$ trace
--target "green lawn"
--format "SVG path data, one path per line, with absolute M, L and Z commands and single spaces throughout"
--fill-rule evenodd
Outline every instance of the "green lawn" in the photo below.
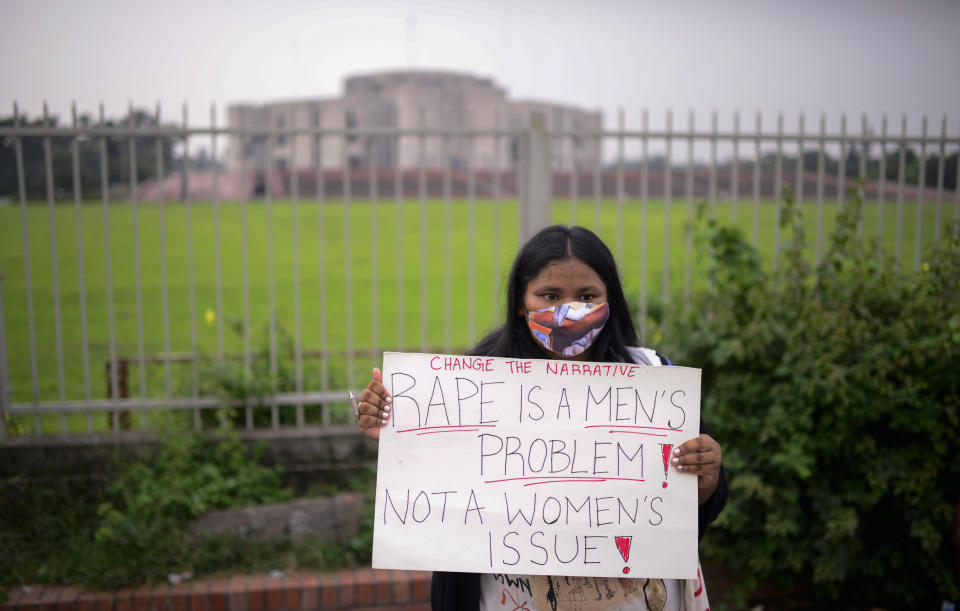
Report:
M 276 320 L 292 335 L 295 329 L 294 230 L 298 229 L 302 349 L 321 350 L 323 333 L 321 258 L 325 263 L 327 349 L 345 351 L 351 334 L 354 349 L 360 352 L 349 368 L 343 359 L 330 363 L 331 386 L 363 385 L 379 350 L 464 349 L 502 318 L 503 285 L 518 244 L 517 205 L 512 201 L 478 201 L 472 211 L 466 200 L 426 202 L 426 235 L 421 234 L 420 202 L 405 200 L 398 211 L 393 201 L 354 201 L 348 209 L 341 201 L 326 202 L 321 219 L 316 201 L 248 204 L 250 316 L 254 350 L 263 345 L 269 317 L 268 244 L 272 217 Z M 171 352 L 191 352 L 190 319 L 196 320 L 198 350 L 211 355 L 217 353 L 217 322 L 207 322 L 207 309 L 226 322 L 224 351 L 229 355 L 243 352 L 242 336 L 231 328 L 243 323 L 243 238 L 242 205 L 233 202 L 220 205 L 223 279 L 223 309 L 216 313 L 214 206 L 206 202 L 187 207 L 179 203 L 167 204 L 165 211 Z M 644 215 L 639 201 L 625 201 L 621 225 L 614 200 L 601 203 L 599 232 L 616 256 L 622 251 L 621 269 L 628 294 L 636 300 L 645 281 L 651 300 L 662 294 L 667 214 L 662 200 L 647 205 L 647 278 L 641 274 Z M 25 267 L 19 206 L 0 207 L 0 268 L 13 401 L 32 402 Z M 50 222 L 46 204 L 33 202 L 27 209 L 40 401 L 59 398 Z M 98 202 L 86 202 L 81 211 L 92 398 L 106 397 L 105 364 L 109 358 L 104 207 Z M 84 397 L 77 220 L 73 205 L 66 203 L 55 206 L 56 256 L 58 263 L 66 399 Z M 136 357 L 138 349 L 133 208 L 125 203 L 109 207 L 116 348 L 120 355 Z M 155 204 L 140 204 L 139 212 L 145 354 L 158 356 L 163 350 L 161 209 Z M 684 243 L 689 211 L 685 198 L 670 207 L 670 288 L 674 305 L 681 308 L 688 260 Z M 774 203 L 762 201 L 758 208 L 759 247 L 769 261 L 773 252 Z M 904 207 L 902 259 L 905 268 L 912 268 L 917 208 L 912 202 Z M 145 396 L 163 397 L 166 389 L 163 364 L 148 365 Z M 192 214 L 196 307 L 190 312 L 188 213 Z M 884 207 L 884 241 L 893 252 L 897 222 L 895 204 Z M 807 201 L 803 207 L 811 257 L 816 240 L 816 203 Z M 936 204 L 927 202 L 923 212 L 923 243 L 932 244 Z M 591 199 L 578 203 L 575 220 L 594 229 L 595 209 Z M 736 223 L 752 236 L 753 204 L 741 200 Z M 172 365 L 174 390 L 189 387 L 189 365 Z M 571 223 L 573 211 L 568 199 L 554 203 L 554 221 Z M 877 207 L 868 203 L 863 224 L 868 235 L 877 233 Z M 824 205 L 825 242 L 833 224 L 836 204 Z M 310 381 L 320 379 L 321 362 L 316 358 L 305 363 Z M 421 299 L 421 248 L 426 251 L 426 302 Z M 141 394 L 136 366 L 130 369 L 130 396 Z M 60 417 L 44 418 L 44 432 L 60 431 Z M 730 202 L 721 202 L 716 213 L 721 220 L 730 220 Z M 84 430 L 83 415 L 70 416 L 70 429 Z M 951 203 L 943 209 L 944 224 L 954 218 Z M 690 273 L 695 288 L 700 278 L 695 261 Z M 94 428 L 106 428 L 106 416 L 95 417 Z M 471 291 L 470 253 L 476 264 Z M 29 432 L 33 419 L 21 423 Z

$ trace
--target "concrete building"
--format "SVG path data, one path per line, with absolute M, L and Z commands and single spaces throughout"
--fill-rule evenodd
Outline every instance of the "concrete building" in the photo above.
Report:
M 240 171 L 246 162 L 247 170 L 264 169 L 268 157 L 276 169 L 316 168 L 318 157 L 322 159 L 324 167 L 341 167 L 343 152 L 342 142 L 331 138 L 322 139 L 320 148 L 314 138 L 304 135 L 292 137 L 276 133 L 271 140 L 265 135 L 252 135 L 245 138 L 230 136 L 225 159 L 228 170 Z M 265 105 L 237 104 L 228 107 L 228 127 L 258 130 L 310 127 L 320 124 L 323 128 L 344 129 L 344 101 L 339 98 L 273 102 Z
M 347 77 L 342 97 L 279 101 L 259 105 L 237 104 L 228 107 L 229 128 L 282 130 L 293 128 L 310 128 L 318 124 L 327 129 L 363 128 L 452 130 L 505 128 L 518 129 L 528 125 L 533 113 L 543 113 L 547 129 L 590 132 L 602 130 L 602 113 L 560 104 L 527 100 L 509 101 L 506 91 L 491 79 L 448 71 L 393 71 Z M 268 160 L 278 170 L 326 168 L 415 168 L 421 164 L 430 168 L 513 168 L 518 145 L 512 137 L 479 136 L 471 138 L 406 135 L 348 136 L 333 133 L 318 139 L 308 134 L 288 135 L 279 134 L 229 138 L 227 160 L 228 170 L 264 168 Z M 587 167 L 596 162 L 599 146 L 595 139 L 570 137 L 553 139 L 554 168 L 560 170 Z
M 536 100 L 517 100 L 509 104 L 509 128 L 518 129 L 530 124 L 536 112 L 544 118 L 546 128 L 551 132 L 576 132 L 585 134 L 602 131 L 602 113 L 598 111 L 586 111 L 577 107 Z M 599 162 L 600 144 L 597 139 L 580 136 L 553 137 L 551 144 L 552 167 L 557 170 L 567 170 L 590 167 Z

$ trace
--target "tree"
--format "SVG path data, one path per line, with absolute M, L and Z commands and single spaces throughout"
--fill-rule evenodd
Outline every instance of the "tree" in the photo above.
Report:
M 47 182 L 44 138 L 36 137 L 19 138 L 23 157 L 24 186 L 29 199 L 45 199 L 47 195 Z M 101 190 L 101 138 L 77 138 L 77 159 L 79 167 L 81 192 L 84 197 L 99 197 Z M 55 198 L 70 198 L 74 189 L 72 138 L 56 137 L 50 139 L 52 174 Z M 110 185 L 129 185 L 131 172 L 129 154 L 131 138 L 106 138 L 108 181 Z M 7 137 L 0 141 L 0 196 L 17 197 L 18 185 L 15 138 Z M 157 176 L 157 137 L 133 138 L 136 161 L 136 179 L 138 183 Z M 143 110 L 134 110 L 132 114 L 120 119 L 107 119 L 103 127 L 158 127 L 157 119 Z M 173 151 L 174 142 L 173 138 L 159 138 L 165 174 L 176 167 Z M 78 116 L 78 126 L 83 129 L 99 125 L 89 114 Z M 28 116 L 21 114 L 20 125 L 27 127 L 44 127 L 43 119 L 30 120 Z M 0 127 L 15 126 L 15 117 L 0 117 Z M 48 122 L 51 127 L 58 127 L 59 118 L 53 115 Z M 176 125 L 168 124 L 164 126 L 176 129 Z

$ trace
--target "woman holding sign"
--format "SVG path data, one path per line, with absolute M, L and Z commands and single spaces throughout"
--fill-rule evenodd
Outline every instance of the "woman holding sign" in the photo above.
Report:
M 470 351 L 470 355 L 533 359 L 554 359 L 657 366 L 673 364 L 652 350 L 637 346 L 637 337 L 611 251 L 594 233 L 585 228 L 554 225 L 541 230 L 523 245 L 513 264 L 507 292 L 506 321 Z M 432 604 L 435 609 L 603 609 L 687 611 L 709 608 L 702 580 L 604 578 L 435 572 L 432 587 Z M 677 471 L 698 476 L 699 536 L 725 506 L 727 495 L 720 445 L 711 437 L 701 418 L 700 434 L 675 448 L 671 462 Z M 374 369 L 373 378 L 356 403 L 358 426 L 372 439 L 379 439 L 380 430 L 390 419 L 391 399 L 378 369 Z

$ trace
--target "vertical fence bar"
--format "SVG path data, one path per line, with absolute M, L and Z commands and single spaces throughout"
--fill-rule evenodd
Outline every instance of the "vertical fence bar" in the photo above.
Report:
M 671 211 L 672 189 L 672 162 L 671 158 L 672 148 L 672 110 L 668 110 L 666 116 L 666 130 L 664 178 L 664 259 L 662 297 L 662 322 L 666 321 L 670 300 L 670 273 Z
M 905 112 L 902 117 L 901 126 L 901 139 L 898 160 L 897 214 L 895 228 L 896 226 L 895 258 L 898 266 L 900 265 L 902 252 L 902 234 L 903 224 L 904 202 L 906 151 L 907 144 L 906 140 L 907 134 L 907 117 Z
M 867 175 L 867 171 L 869 159 L 869 143 L 868 139 L 870 135 L 868 123 L 867 114 L 862 112 L 861 133 L 862 140 L 861 145 L 862 154 L 859 163 L 859 175 L 865 179 Z M 865 193 L 861 193 L 861 199 L 865 199 Z
M 493 314 L 491 322 L 498 319 L 501 306 L 500 302 L 501 246 L 501 160 L 502 135 L 500 131 L 502 127 L 502 119 L 499 109 L 495 114 L 495 127 L 497 131 L 494 140 L 493 196 L 494 200 L 493 273 L 493 289 L 491 293 L 492 305 L 491 310 Z
M 370 150 L 370 223 L 371 242 L 370 244 L 371 268 L 371 358 L 375 365 L 378 361 L 379 346 L 380 342 L 379 335 L 379 319 L 380 309 L 379 286 L 380 282 L 379 273 L 379 244 L 378 199 L 378 137 L 371 135 Z
M 224 326 L 222 256 L 220 201 L 218 186 L 219 169 L 218 165 L 216 105 L 212 102 L 210 106 L 211 146 L 211 158 L 213 169 L 213 197 L 215 264 L 215 298 L 217 334 L 217 362 L 222 367 L 224 360 Z M 221 424 L 225 424 L 225 420 L 221 420 Z M 245 189 L 245 184 L 240 187 Z
M 468 242 L 468 344 L 471 348 L 475 344 L 476 324 L 476 175 L 474 146 L 477 140 L 477 134 L 472 134 L 467 137 L 467 165 L 468 169 L 467 178 L 468 220 L 469 229 Z M 469 122 L 471 128 L 475 128 L 475 114 L 471 112 Z
M 947 119 L 945 114 L 942 119 L 941 134 L 939 145 L 939 155 L 937 167 L 936 198 L 935 224 L 934 227 L 934 244 L 939 239 L 941 230 L 943 199 L 944 180 L 945 164 L 945 150 L 947 134 Z
M 29 343 L 31 370 L 32 395 L 34 406 L 34 435 L 39 436 L 42 432 L 39 409 L 39 398 L 38 369 L 36 347 L 36 334 L 33 304 L 32 276 L 26 194 L 26 188 L 22 142 L 20 137 L 16 137 L 14 141 L 16 161 L 24 260 L 25 283 L 27 307 Z M 14 118 L 15 126 L 19 127 L 20 121 L 18 106 L 14 102 Z
M 398 133 L 394 138 L 395 153 L 393 157 L 394 163 L 394 200 L 396 244 L 395 294 L 396 312 L 396 347 L 399 351 L 404 349 L 405 341 L 404 325 L 405 311 L 403 240 L 404 233 L 403 194 L 403 177 L 401 169 L 401 137 Z
M 427 258 L 428 254 L 427 237 L 426 173 L 425 161 L 426 153 L 426 117 L 425 112 L 421 107 L 419 111 L 418 158 L 418 186 L 419 208 L 420 254 L 420 332 L 421 336 L 420 346 L 421 352 L 428 352 L 428 297 Z
M 817 199 L 816 232 L 816 263 L 818 264 L 822 261 L 823 243 L 824 198 L 825 158 L 826 130 L 826 117 L 824 113 L 820 114 L 818 146 L 817 171 L 816 195 Z
M 577 153 L 577 144 L 579 137 L 578 135 L 571 135 L 571 177 L 570 186 L 571 190 L 570 195 L 570 225 L 573 226 L 577 225 L 577 212 L 579 196 L 579 171 Z
M 640 316 L 640 344 L 645 345 L 646 333 L 647 311 L 648 257 L 648 213 L 649 179 L 649 153 L 648 149 L 649 135 L 649 118 L 648 111 L 645 107 L 642 111 L 641 124 L 641 168 L 640 187 L 641 209 L 641 262 L 640 285 L 640 302 L 639 306 Z
M 866 201 L 866 186 L 869 148 L 868 139 L 868 125 L 866 112 L 862 113 L 861 128 L 861 152 L 858 167 L 858 185 L 857 189 L 861 204 L 861 213 L 858 218 L 857 229 L 858 238 L 863 235 L 864 225 L 863 220 Z
M 710 156 L 709 183 L 709 205 L 711 218 L 716 218 L 717 192 L 717 155 L 718 113 L 713 109 L 711 117 Z
M 846 154 L 847 156 L 846 145 L 847 121 L 846 113 L 841 113 L 841 120 L 840 151 L 838 161 L 838 167 L 837 208 L 838 212 L 843 210 L 845 201 L 846 162 Z
M 12 400 L 9 371 L 9 361 L 7 355 L 7 345 L 5 327 L 6 322 L 2 287 L 4 278 L 2 265 L 0 268 L 0 440 L 8 438 L 8 420 Z
M 739 154 L 740 132 L 740 115 L 739 110 L 735 110 L 733 118 L 733 144 L 730 190 L 731 202 L 731 221 L 735 226 L 737 222 L 737 211 L 739 192 Z
M 625 137 L 624 135 L 625 125 L 624 108 L 620 108 L 618 118 L 618 126 L 619 130 L 617 143 L 618 149 L 616 182 L 617 196 L 617 261 L 622 272 L 625 264 L 624 253 L 624 156 Z
M 922 124 L 919 161 L 919 169 L 917 181 L 916 226 L 915 232 L 914 255 L 914 271 L 919 270 L 922 249 L 923 233 L 923 213 L 925 190 L 926 158 L 926 149 L 928 130 L 928 123 L 927 116 L 923 115 Z
M 330 390 L 330 361 L 327 298 L 327 264 L 326 260 L 327 246 L 325 223 L 326 206 L 325 197 L 325 177 L 323 169 L 323 148 L 322 115 L 321 108 L 318 103 L 314 110 L 314 121 L 316 129 L 315 141 L 316 151 L 316 189 L 317 203 L 318 271 L 320 318 L 321 385 L 322 390 Z M 324 403 L 321 409 L 321 421 L 324 426 L 330 426 L 331 416 L 329 403 Z
M 217 339 L 217 363 L 220 368 L 224 366 L 224 325 L 222 263 L 221 222 L 219 193 L 219 169 L 218 164 L 216 106 L 212 101 L 210 107 L 212 181 L 213 211 L 214 219 L 213 223 L 214 241 L 215 292 L 215 315 Z M 218 413 L 219 425 L 221 429 L 227 428 L 228 422 L 226 410 L 220 409 Z
M 594 207 L 593 214 L 593 229 L 595 233 L 601 234 L 601 213 L 602 181 L 602 150 L 603 146 L 602 135 L 598 134 L 597 137 L 596 151 L 594 167 L 593 184 Z
M 953 216 L 954 229 L 953 234 L 955 239 L 960 236 L 960 152 L 958 154 L 955 185 L 954 186 L 954 218 Z
M 137 173 L 136 138 L 132 134 L 128 139 L 128 157 L 130 196 L 133 214 L 133 236 L 137 327 L 138 345 L 138 369 L 140 389 L 140 397 L 145 400 L 147 392 L 144 337 L 142 285 L 142 269 L 139 230 L 139 204 L 137 190 Z M 132 102 L 129 106 L 129 127 L 133 129 L 134 119 Z M 143 417 L 141 418 L 141 427 L 144 423 Z
M 156 179 L 158 187 L 158 207 L 161 248 L 162 318 L 163 332 L 165 391 L 165 397 L 170 398 L 172 391 L 172 375 L 170 358 L 171 346 L 169 308 L 169 283 L 167 249 L 165 192 L 163 188 L 165 173 L 162 139 L 158 137 L 155 142 L 156 172 Z M 155 115 L 157 125 L 161 125 L 161 110 L 158 102 Z M 141 425 L 143 426 L 146 413 L 145 411 L 141 413 Z
M 685 177 L 686 212 L 686 221 L 684 225 L 684 274 L 683 297 L 683 312 L 688 313 L 691 291 L 692 225 L 694 217 L 694 183 L 695 157 L 694 153 L 695 143 L 694 135 L 695 129 L 695 112 L 690 108 L 688 115 L 688 124 L 687 147 L 688 153 Z
M 115 401 L 118 397 L 118 362 L 116 350 L 112 274 L 112 257 L 110 223 L 109 179 L 108 164 L 107 137 L 100 138 L 100 181 L 104 228 L 105 274 L 107 316 L 108 324 L 109 375 L 110 397 Z M 119 432 L 119 412 L 115 409 L 111 409 L 112 431 Z M 102 101 L 99 106 L 99 126 L 105 126 L 104 108 Z
M 171 346 L 169 307 L 169 285 L 166 226 L 166 211 L 165 194 L 163 189 L 165 174 L 162 139 L 158 137 L 155 141 L 156 173 L 156 179 L 158 187 L 158 205 L 161 257 L 161 289 L 163 340 L 164 353 L 163 357 L 165 382 L 165 397 L 170 398 L 172 394 L 172 375 L 170 358 Z M 158 102 L 155 115 L 157 127 L 161 124 L 161 110 Z M 145 427 L 146 411 L 141 413 L 141 426 Z
M 795 186 L 795 204 L 798 210 L 802 211 L 804 196 L 804 153 L 805 131 L 805 115 L 802 111 L 799 116 L 798 129 L 798 144 L 796 165 Z
M 860 215 L 857 221 L 857 237 L 863 237 L 863 216 L 867 201 L 867 190 L 866 186 L 867 176 L 867 156 L 868 152 L 867 133 L 867 113 L 862 113 L 860 120 L 860 158 L 857 164 L 857 194 L 860 199 Z M 853 149 L 852 143 L 849 148 Z
M 350 164 L 349 146 L 351 139 L 352 126 L 346 120 L 347 130 L 343 137 L 342 174 L 343 185 L 345 269 L 346 340 L 347 362 L 347 389 L 353 389 L 355 385 L 355 360 L 353 302 L 352 217 L 352 178 Z
M 50 137 L 45 137 L 43 141 L 45 178 L 50 242 L 52 282 L 54 309 L 55 337 L 57 356 L 58 396 L 61 401 L 65 401 L 65 386 L 61 307 L 60 306 L 59 263 L 57 244 L 56 221 L 55 213 L 52 150 L 52 145 Z M 43 102 L 43 123 L 45 128 L 50 128 L 47 102 Z M 61 414 L 61 433 L 66 434 L 67 428 L 66 414 Z
M 244 133 L 239 136 L 241 152 L 241 211 L 242 241 L 241 245 L 242 291 L 243 362 L 245 374 L 250 375 L 252 371 L 250 344 L 250 294 L 249 271 L 249 235 L 247 161 L 248 135 Z M 254 425 L 252 407 L 250 401 L 245 401 L 244 410 L 245 429 L 252 430 Z M 257 178 L 254 174 L 254 184 Z
M 861 146 L 862 154 L 859 163 L 859 175 L 865 179 L 867 175 L 867 171 L 869 160 L 869 143 L 868 139 L 870 135 L 869 132 L 868 120 L 866 112 L 862 112 L 861 133 L 862 139 Z M 861 194 L 861 199 L 865 199 L 865 192 Z M 860 186 L 861 190 L 862 190 L 866 187 Z
M 268 300 L 268 347 L 269 367 L 271 382 L 270 415 L 271 429 L 279 429 L 279 409 L 275 399 L 278 389 L 276 384 L 277 380 L 278 362 L 277 358 L 275 272 L 274 217 L 273 203 L 274 179 L 274 163 L 272 158 L 277 141 L 274 121 L 268 117 L 268 128 L 265 164 L 265 182 L 266 231 L 267 245 L 266 243 L 267 268 Z
M 761 146 L 762 114 L 757 110 L 755 124 L 755 155 L 753 171 L 753 207 L 752 230 L 752 243 L 756 248 L 759 238 L 759 202 L 761 183 L 761 171 L 762 157 Z
M 886 143 L 888 132 L 888 122 L 887 115 L 885 112 L 882 117 L 878 182 L 877 207 L 878 224 L 877 234 L 881 244 L 883 243 L 884 227 L 884 220 L 883 216 L 886 185 L 886 160 L 887 154 Z
M 780 246 L 780 222 L 782 214 L 783 151 L 783 113 L 778 111 L 777 120 L 777 128 L 775 161 L 774 184 L 775 210 L 773 226 L 773 257 L 772 264 L 773 270 L 777 268 Z
M 525 181 L 531 166 L 537 166 L 540 155 L 533 152 L 537 149 L 531 144 L 538 137 L 533 134 L 538 128 L 546 132 L 546 122 L 545 115 L 533 111 L 523 126 L 523 130 L 518 141 L 517 151 L 519 155 L 518 164 L 515 164 L 515 180 L 517 211 L 516 235 L 518 247 L 525 241 L 525 213 L 528 209 L 525 205 L 525 184 L 532 185 L 536 181 Z M 549 137 L 543 137 L 547 142 L 543 145 L 544 157 L 543 168 L 549 168 Z M 527 189 L 527 193 L 533 190 Z
M 86 291 L 83 238 L 84 234 L 82 212 L 82 188 L 80 180 L 78 128 L 78 122 L 76 104 L 72 103 L 71 108 L 72 124 L 74 134 L 71 140 L 71 152 L 74 206 L 76 226 L 78 277 L 78 294 L 80 306 L 81 332 L 81 350 L 84 386 L 84 398 L 88 401 L 92 399 L 91 390 L 89 355 L 89 339 L 86 300 Z M 87 433 L 91 433 L 93 429 L 92 416 L 88 411 L 85 415 Z
M 444 350 L 448 355 L 451 351 L 452 303 L 451 260 L 452 253 L 451 240 L 451 204 L 450 200 L 451 194 L 450 157 L 450 134 L 443 134 L 441 158 L 443 165 L 443 180 L 442 189 L 443 195 L 444 243 Z
M 44 137 L 43 142 L 44 162 L 51 260 L 51 264 L 54 311 L 55 337 L 58 386 L 58 396 L 61 401 L 65 401 L 65 384 L 63 356 L 62 321 L 60 303 L 59 271 L 54 196 L 52 152 L 52 146 L 50 137 Z M 49 128 L 49 116 L 47 103 L 43 102 L 43 124 L 45 128 Z M 60 414 L 61 434 L 67 435 L 67 418 L 65 413 Z
M 199 376 L 197 359 L 198 353 L 198 342 L 196 296 L 195 263 L 194 233 L 193 222 L 193 200 L 189 184 L 189 148 L 188 121 L 188 108 L 185 101 L 182 106 L 183 146 L 182 167 L 183 187 L 186 221 L 188 264 L 188 306 L 189 310 L 192 395 L 195 399 L 199 394 Z M 201 408 L 195 407 L 193 411 L 194 430 L 200 431 L 202 427 Z M 169 347 L 167 353 L 167 367 L 169 367 Z M 163 268 L 166 269 L 166 261 Z M 164 249 L 164 260 L 166 253 Z
M 302 394 L 304 390 L 303 357 L 300 266 L 299 231 L 300 214 L 298 169 L 297 154 L 298 133 L 292 131 L 288 136 L 290 140 L 290 163 L 289 161 L 291 188 L 292 260 L 293 288 L 294 330 L 295 390 L 298 395 Z M 304 405 L 298 400 L 295 406 L 295 424 L 297 429 L 302 429 L 305 425 Z M 295 127 L 297 123 L 297 110 L 292 110 L 290 124 Z

